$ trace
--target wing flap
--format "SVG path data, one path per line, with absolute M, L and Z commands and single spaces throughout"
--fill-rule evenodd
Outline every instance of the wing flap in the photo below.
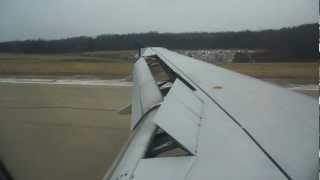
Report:
M 134 174 L 134 179 L 139 180 L 185 180 L 185 178 L 192 164 L 194 157 L 188 156 L 184 157 L 177 157 L 161 158 L 145 159 L 141 159 L 138 164 L 136 170 Z
M 196 154 L 197 145 L 200 121 L 201 119 L 200 112 L 201 114 L 202 103 L 178 78 L 174 83 L 171 89 L 166 97 L 164 102 L 161 106 L 154 120 L 157 125 L 175 139 L 192 154 Z
M 132 108 L 131 125 L 131 129 L 132 129 L 138 124 L 140 119 L 144 113 L 148 111 L 152 106 L 162 101 L 162 96 L 160 91 L 156 83 L 146 62 L 144 58 L 141 58 L 135 63 L 133 71 L 133 79 L 134 83 L 132 99 Z

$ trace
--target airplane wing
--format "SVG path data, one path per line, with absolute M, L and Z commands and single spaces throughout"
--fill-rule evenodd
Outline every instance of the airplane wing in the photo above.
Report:
M 140 57 L 134 65 L 133 76 L 134 84 L 132 102 L 132 134 L 107 174 L 104 179 L 117 180 L 192 180 L 207 179 L 214 180 L 218 179 L 239 180 L 268 180 L 272 179 L 287 180 L 314 180 L 318 175 L 318 146 L 319 139 L 318 102 L 314 99 L 253 78 L 175 53 L 164 48 L 156 48 L 152 47 L 143 49 Z

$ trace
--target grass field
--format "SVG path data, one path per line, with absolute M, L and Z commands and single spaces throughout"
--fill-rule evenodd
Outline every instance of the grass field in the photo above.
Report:
M 102 51 L 100 52 L 93 52 L 73 54 L 43 55 L 32 55 L 10 54 L 0 54 L 0 75 L 94 75 L 106 78 L 118 78 L 127 76 L 131 74 L 134 58 L 134 51 L 114 51 L 108 52 Z M 318 80 L 318 63 L 258 63 L 254 64 L 250 63 L 226 63 L 219 66 L 258 78 L 292 78 L 308 79 Z
M 35 54 L 31 55 L 15 54 L 0 54 L 0 75 L 97 75 L 106 77 L 111 78 L 117 78 L 127 76 L 131 73 L 134 51 L 112 51 L 110 52 L 102 52 L 71 54 L 63 54 L 41 55 Z
M 36 62 L 32 61 L 26 62 L 12 61 L 8 62 L 4 61 L 0 61 L 0 74 L 5 75 L 95 75 L 106 76 L 110 78 L 117 78 L 127 76 L 130 74 L 132 67 L 132 63 L 125 63 L 103 62 L 98 63 L 94 62 L 72 62 L 51 61 L 49 62 L 44 60 L 40 62 Z

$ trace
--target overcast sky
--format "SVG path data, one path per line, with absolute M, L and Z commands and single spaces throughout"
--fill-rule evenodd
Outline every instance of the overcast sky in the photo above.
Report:
M 0 41 L 32 39 L 42 38 L 43 39 L 55 39 L 82 35 L 93 36 L 101 34 L 118 33 L 145 32 L 151 31 L 166 32 L 174 32 L 207 31 L 212 32 L 232 30 L 254 30 L 286 27 L 306 23 L 318 22 L 318 0 L 0 0 Z

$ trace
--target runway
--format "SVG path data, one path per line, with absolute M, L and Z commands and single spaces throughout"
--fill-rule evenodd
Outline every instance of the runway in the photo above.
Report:
M 110 86 L 92 85 L 27 83 L 0 83 L 0 157 L 4 162 L 15 180 L 38 180 L 36 179 L 54 180 L 58 179 L 63 180 L 77 179 L 78 180 L 100 180 L 106 172 L 123 143 L 127 140 L 129 129 L 129 115 L 119 115 L 117 110 L 126 105 L 130 100 L 131 88 L 127 86 Z

